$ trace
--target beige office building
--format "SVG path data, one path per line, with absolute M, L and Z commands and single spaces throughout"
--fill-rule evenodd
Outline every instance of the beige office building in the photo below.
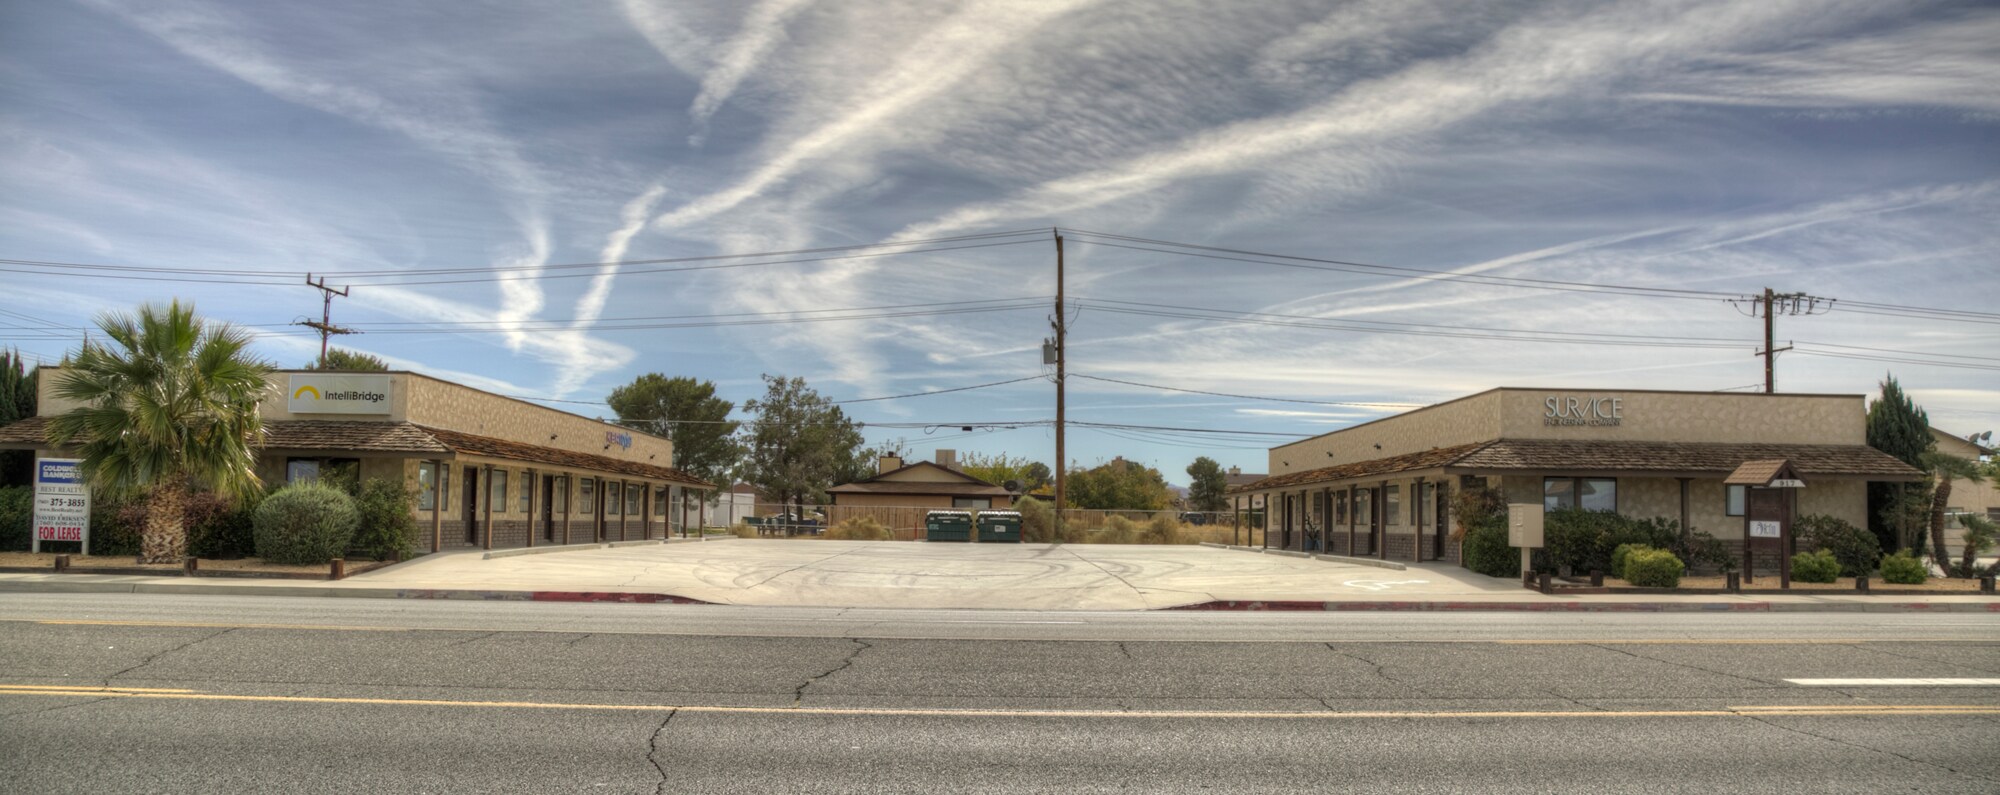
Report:
M 1266 546 L 1411 561 L 1459 561 L 1459 544 L 1451 539 L 1450 497 L 1462 489 L 1481 484 L 1501 489 L 1511 503 L 1614 511 L 1634 518 L 1663 517 L 1731 543 L 1741 552 L 1749 490 L 1722 482 L 1747 461 L 1788 460 L 1805 482 L 1794 498 L 1796 514 L 1827 514 L 1866 526 L 1866 482 L 1922 480 L 1923 473 L 1866 445 L 1864 395 L 1760 394 L 1626 390 L 1499 388 L 1270 449 L 1268 478 L 1231 490 L 1241 505 L 1256 496 L 1269 500 Z
M 674 468 L 671 441 L 616 425 L 410 372 L 371 373 L 280 371 L 272 374 L 270 396 L 260 404 L 265 434 L 258 449 L 259 474 L 271 489 L 295 480 L 325 477 L 401 480 L 418 495 L 413 510 L 421 528 L 420 548 L 505 547 L 661 538 L 702 522 L 701 496 L 716 487 Z M 47 419 L 75 407 L 53 395 L 61 368 L 41 369 L 38 416 L 0 428 L 0 448 L 41 450 L 45 456 L 60 456 L 45 440 Z

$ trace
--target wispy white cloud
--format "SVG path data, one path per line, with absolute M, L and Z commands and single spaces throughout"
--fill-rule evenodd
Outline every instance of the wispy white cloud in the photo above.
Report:
M 763 58 L 783 41 L 785 25 L 796 15 L 811 5 L 816 0 L 761 0 L 747 12 L 741 29 L 735 37 L 725 44 L 714 66 L 703 75 L 701 88 L 689 111 L 695 129 L 690 138 L 690 145 L 699 147 L 706 136 L 709 119 L 716 113 Z

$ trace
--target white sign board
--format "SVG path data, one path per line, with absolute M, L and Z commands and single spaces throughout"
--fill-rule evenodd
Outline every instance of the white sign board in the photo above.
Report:
M 287 409 L 294 414 L 364 414 L 387 415 L 391 413 L 390 398 L 391 377 L 386 375 L 313 374 L 289 373 Z
M 1751 521 L 1749 529 L 1750 538 L 1769 538 L 1776 539 L 1781 537 L 1781 523 L 1776 521 Z
M 1774 479 L 1768 484 L 1767 488 L 1804 488 L 1805 484 L 1802 480 L 1796 479 Z
M 31 544 L 32 551 L 38 552 L 41 541 L 64 541 L 87 542 L 89 525 L 90 496 L 77 459 L 37 459 L 35 476 L 34 529 Z

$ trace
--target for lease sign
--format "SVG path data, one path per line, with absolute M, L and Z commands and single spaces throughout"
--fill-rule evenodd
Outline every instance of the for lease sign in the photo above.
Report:
M 42 541 L 86 541 L 88 533 L 90 496 L 77 459 L 62 459 L 42 458 L 37 461 L 35 477 L 34 532 L 33 540 L 38 544 Z

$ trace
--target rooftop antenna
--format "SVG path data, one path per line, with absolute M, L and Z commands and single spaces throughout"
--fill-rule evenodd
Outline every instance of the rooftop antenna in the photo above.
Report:
M 321 349 L 319 361 L 319 369 L 326 370 L 328 365 L 328 340 L 330 335 L 344 335 L 362 333 L 353 329 L 332 324 L 330 317 L 331 300 L 335 297 L 348 297 L 351 287 L 345 287 L 337 289 L 328 287 L 324 275 L 316 281 L 309 272 L 306 276 L 306 284 L 321 291 L 323 295 L 323 313 L 321 321 L 301 320 L 293 324 L 316 329 L 321 337 Z

